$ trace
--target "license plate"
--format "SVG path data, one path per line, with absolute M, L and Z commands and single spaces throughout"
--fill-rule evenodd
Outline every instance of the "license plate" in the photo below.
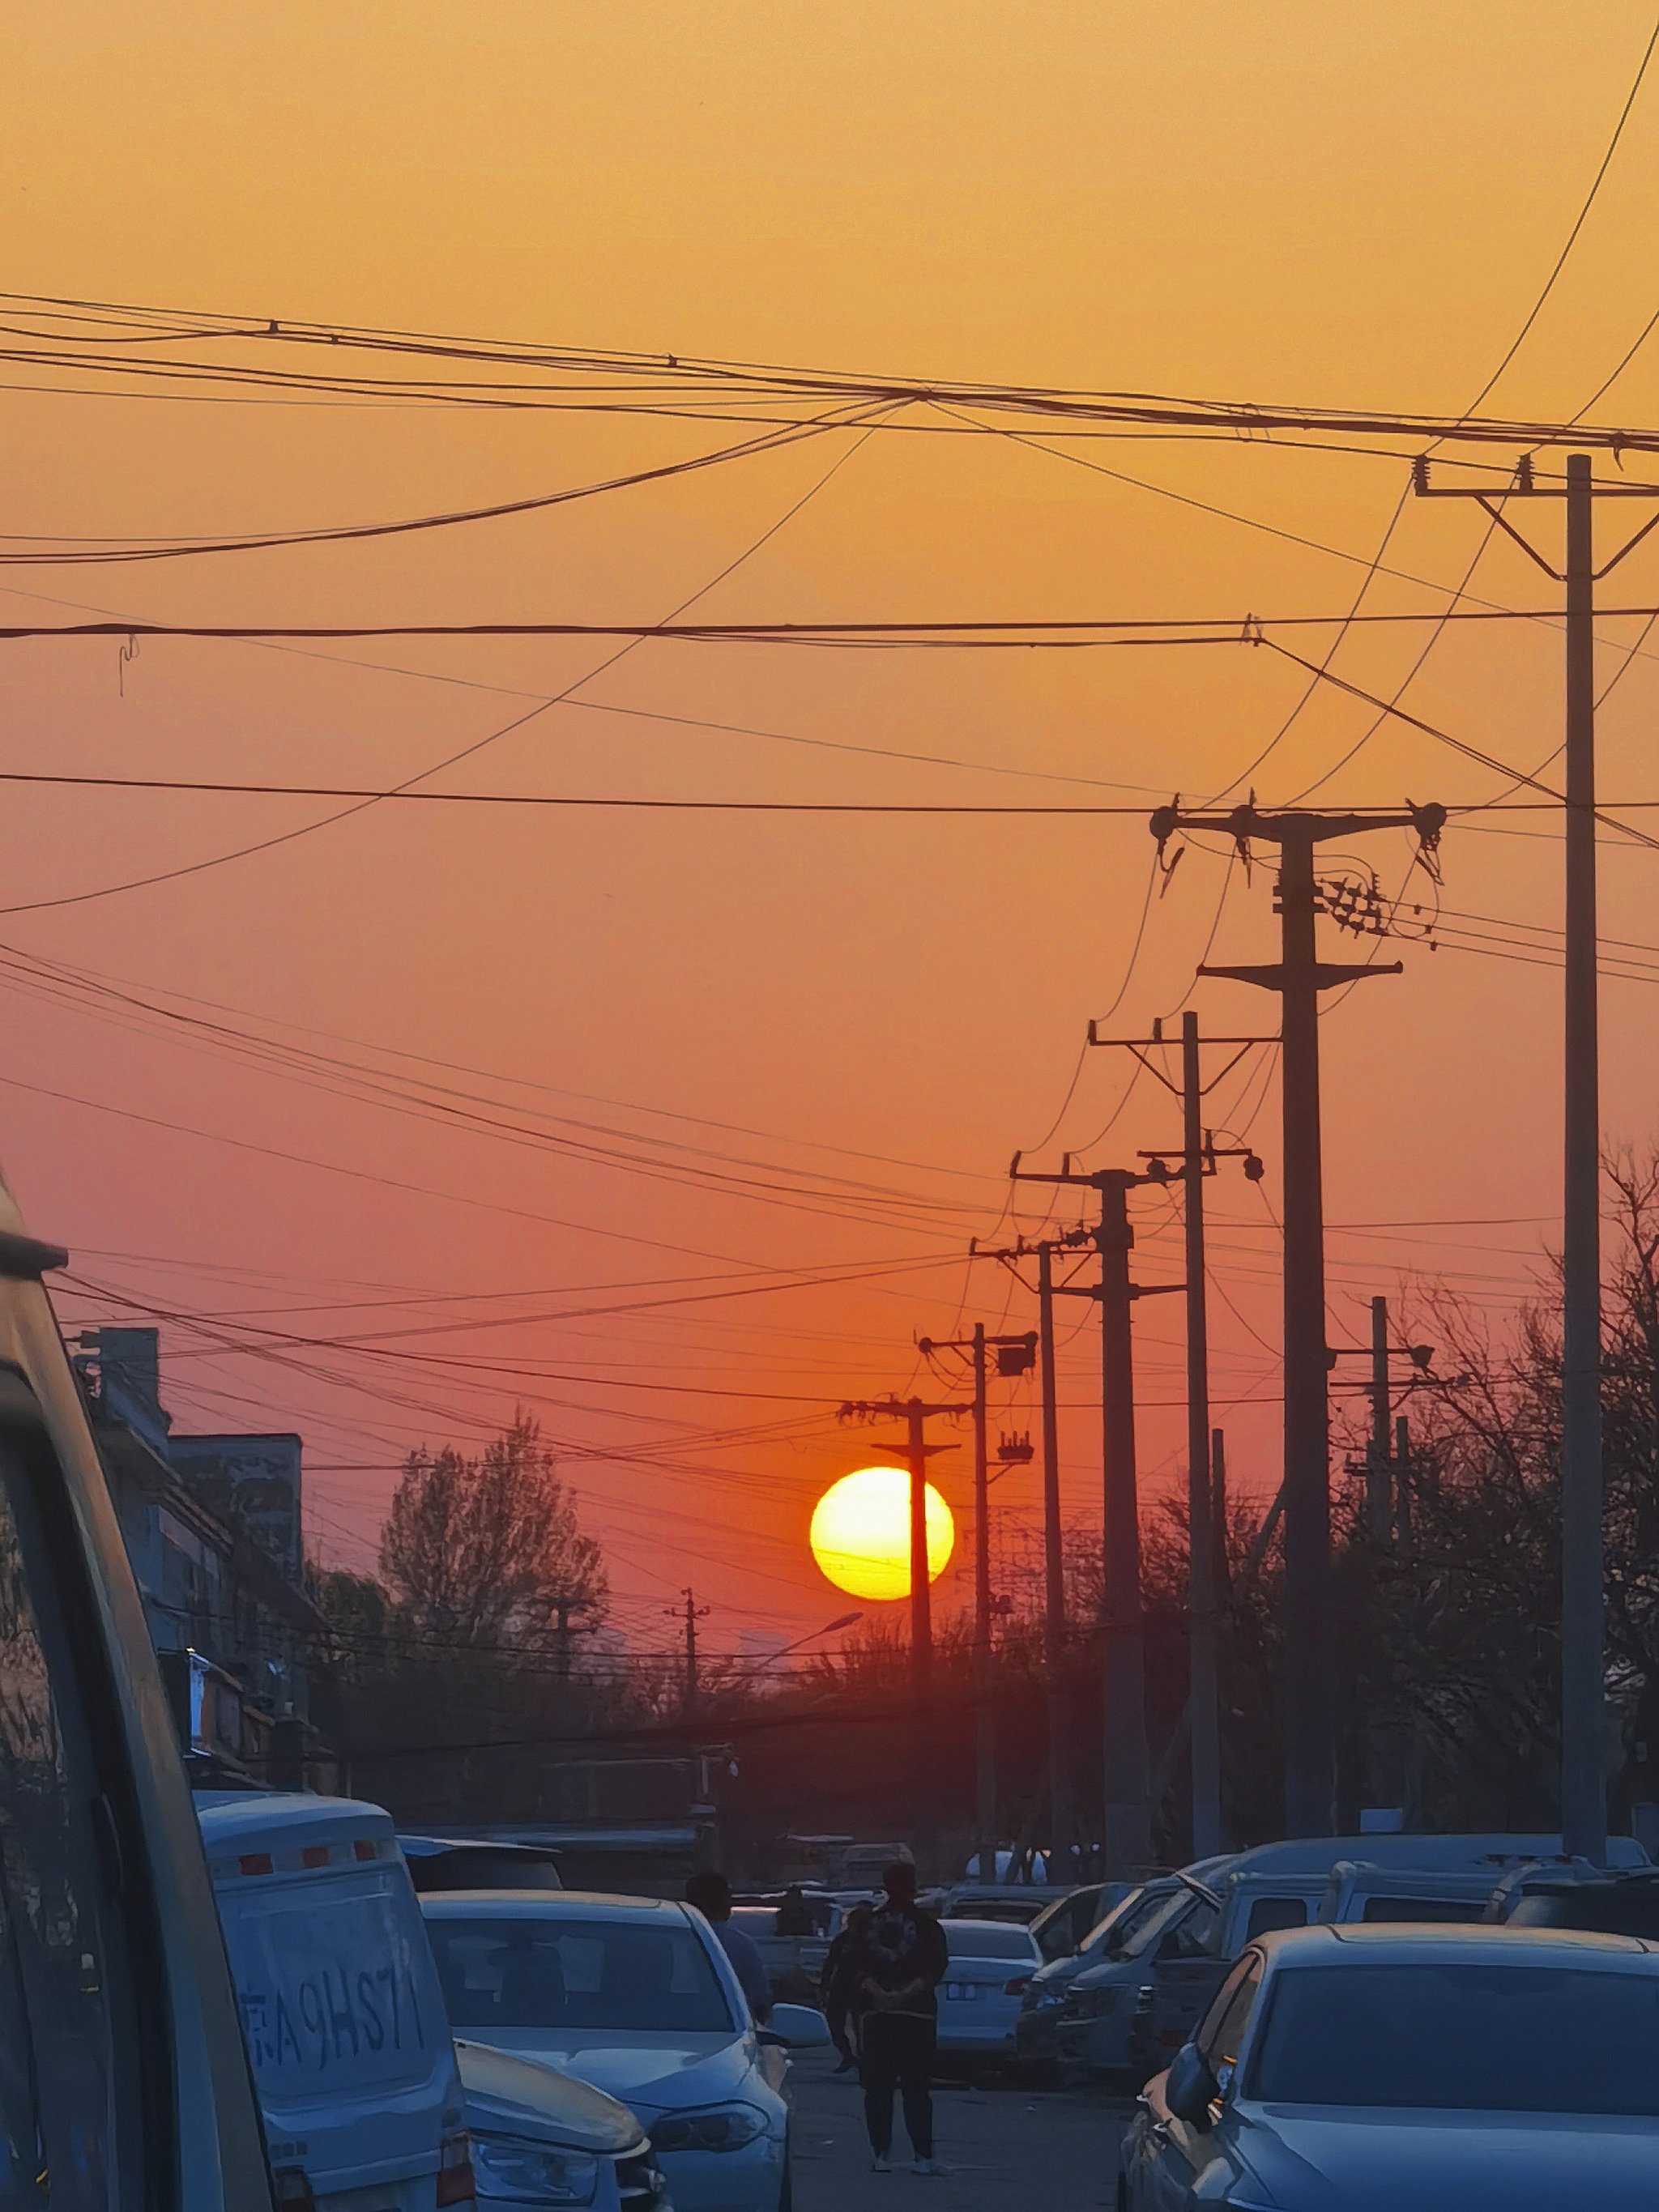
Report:
M 975 2001 L 981 1995 L 979 1984 L 969 1983 L 947 1983 L 945 1991 L 947 1999 L 954 2001 Z

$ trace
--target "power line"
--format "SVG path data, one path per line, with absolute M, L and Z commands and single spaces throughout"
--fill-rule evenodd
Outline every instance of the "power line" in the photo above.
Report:
M 592 638 L 678 643 L 748 644 L 815 648 L 1084 649 L 1127 644 L 1234 645 L 1260 643 L 1263 632 L 1278 629 L 1517 622 L 1561 624 L 1559 610 L 1491 607 L 1457 610 L 1218 616 L 910 618 L 838 622 L 634 623 L 535 622 L 403 623 L 310 625 L 176 623 L 118 618 L 74 623 L 0 624 L 0 641 L 159 639 L 220 641 L 357 639 L 406 636 L 439 638 Z M 1659 607 L 1646 604 L 1599 608 L 1601 618 L 1653 617 Z

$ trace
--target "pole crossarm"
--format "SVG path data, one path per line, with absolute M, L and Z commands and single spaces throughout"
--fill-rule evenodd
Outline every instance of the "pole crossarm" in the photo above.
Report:
M 1201 977 L 1233 980 L 1281 994 L 1287 985 L 1283 963 L 1240 966 L 1201 964 L 1194 972 Z M 1340 963 L 1322 962 L 1315 963 L 1312 972 L 1315 988 L 1322 991 L 1370 977 L 1403 973 L 1403 963 L 1397 961 L 1387 963 Z
M 972 1413 L 972 1404 L 945 1403 L 937 1404 L 890 1397 L 884 1400 L 847 1401 L 839 1408 L 836 1418 L 840 1421 L 872 1420 L 886 1418 L 904 1419 L 915 1413 L 924 1419 L 936 1416 L 962 1418 Z M 940 1446 L 931 1449 L 949 1449 L 954 1447 Z

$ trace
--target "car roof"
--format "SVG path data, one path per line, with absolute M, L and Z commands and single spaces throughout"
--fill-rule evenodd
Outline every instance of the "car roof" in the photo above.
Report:
M 1277 1965 L 1312 1965 L 1317 1959 L 1334 1964 L 1342 1951 L 1428 1963 L 1534 1964 L 1549 1956 L 1584 1965 L 1635 1966 L 1659 1949 L 1659 1944 L 1638 1938 L 1580 1929 L 1517 1928 L 1504 1924 L 1390 1923 L 1328 1923 L 1273 1932 L 1255 1938 L 1254 1946 Z
M 635 1915 L 661 1915 L 686 1919 L 688 1909 L 678 1901 L 644 1897 L 574 1891 L 490 1889 L 483 1890 L 451 1890 L 424 1893 L 420 1899 L 422 1911 L 428 1917 L 525 1918 L 528 1917 L 596 1922 L 623 1919 Z
M 994 1932 L 1000 1937 L 1006 1937 L 1010 1933 L 1030 1936 L 1030 1924 L 1009 1920 L 957 1916 L 940 1919 L 939 1924 L 949 1936 Z

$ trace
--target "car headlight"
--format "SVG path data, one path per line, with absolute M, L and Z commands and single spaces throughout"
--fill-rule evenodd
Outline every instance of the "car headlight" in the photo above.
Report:
M 766 2133 L 768 2124 L 765 2114 L 754 2106 L 741 2102 L 677 2113 L 665 2113 L 651 2123 L 648 2130 L 653 2148 L 659 2154 L 692 2150 L 726 2152 L 742 2148 Z
M 599 2159 L 579 2152 L 544 2145 L 526 2138 L 474 2132 L 471 2140 L 475 2180 L 479 2198 L 501 2197 L 526 2198 L 550 2204 L 588 2205 L 596 2195 L 599 2174 Z
M 1022 2000 L 1022 2010 L 1026 2012 L 1057 2008 L 1065 2002 L 1066 1992 L 1064 1987 L 1033 1983 L 1026 1990 Z

